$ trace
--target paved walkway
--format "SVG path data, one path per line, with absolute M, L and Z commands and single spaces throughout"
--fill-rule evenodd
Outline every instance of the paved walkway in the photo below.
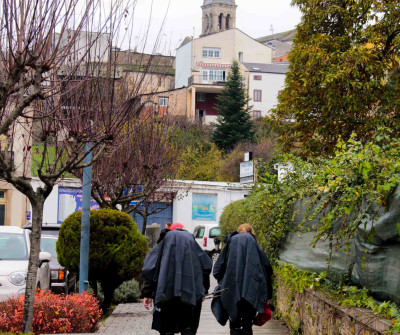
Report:
M 100 327 L 98 333 L 104 334 L 125 335 L 158 335 L 159 333 L 151 329 L 152 314 L 144 308 L 142 304 L 119 304 L 112 314 Z M 218 324 L 211 311 L 211 299 L 207 299 L 203 304 L 200 322 L 200 326 L 196 335 L 229 335 L 229 326 L 227 325 L 224 327 Z M 262 327 L 253 326 L 254 335 L 289 335 L 288 331 L 278 320 L 271 320 Z M 215 281 L 210 284 L 216 286 Z

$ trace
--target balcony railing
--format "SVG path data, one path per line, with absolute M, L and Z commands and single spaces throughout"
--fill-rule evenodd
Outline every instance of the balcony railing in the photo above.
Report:
M 202 75 L 191 75 L 193 76 L 189 77 L 188 84 L 190 86 L 196 84 L 198 84 L 224 86 L 226 83 L 227 78 L 225 77 L 218 76 Z

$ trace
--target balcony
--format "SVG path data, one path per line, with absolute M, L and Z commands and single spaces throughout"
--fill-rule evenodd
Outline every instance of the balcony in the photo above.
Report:
M 192 75 L 188 80 L 188 86 L 191 86 L 197 84 L 205 85 L 220 86 L 224 86 L 226 83 L 227 78 L 225 77 L 220 76 L 204 75 Z

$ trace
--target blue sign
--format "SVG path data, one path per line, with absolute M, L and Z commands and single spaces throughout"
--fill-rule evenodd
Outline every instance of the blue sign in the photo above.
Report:
M 60 225 L 71 213 L 82 210 L 82 188 L 76 188 L 58 187 L 58 216 L 57 221 Z M 96 201 L 92 197 L 90 208 L 92 210 L 96 209 L 100 209 L 100 207 Z
M 217 195 L 201 194 L 192 194 L 192 220 L 212 221 L 216 221 L 216 213 Z

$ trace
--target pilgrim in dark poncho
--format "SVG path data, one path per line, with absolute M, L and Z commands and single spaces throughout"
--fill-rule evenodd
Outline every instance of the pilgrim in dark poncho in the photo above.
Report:
M 144 297 L 144 304 L 147 309 L 152 306 L 150 301 L 154 300 L 154 311 L 152 328 L 165 335 L 178 333 L 185 334 L 196 334 L 199 323 L 202 301 L 203 297 L 207 294 L 210 285 L 209 278 L 212 267 L 211 260 L 195 241 L 192 234 L 184 230 L 182 224 L 174 224 L 156 247 L 147 254 L 142 270 L 142 275 L 144 279 L 144 286 L 142 290 L 142 297 Z
M 258 313 L 264 313 L 264 302 L 269 301 L 272 297 L 272 285 L 271 280 L 272 272 L 272 268 L 268 259 L 265 253 L 258 244 L 252 232 L 252 227 L 246 224 L 239 226 L 238 231 L 229 235 L 225 239 L 226 245 L 214 266 L 213 275 L 218 280 L 218 285 L 214 292 L 222 290 L 219 294 L 216 294 L 212 302 L 212 311 L 217 320 L 221 325 L 225 325 L 228 320 L 230 320 L 230 335 L 236 335 L 238 334 L 249 335 L 253 334 L 252 329 L 253 321 Z

